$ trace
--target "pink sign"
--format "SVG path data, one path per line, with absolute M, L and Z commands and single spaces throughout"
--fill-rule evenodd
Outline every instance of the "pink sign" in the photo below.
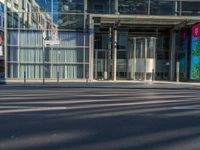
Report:
M 1 35 L 0 36 L 0 45 L 2 45 L 3 41 L 3 39 Z
M 192 36 L 196 37 L 200 37 L 200 23 L 193 25 L 192 28 Z

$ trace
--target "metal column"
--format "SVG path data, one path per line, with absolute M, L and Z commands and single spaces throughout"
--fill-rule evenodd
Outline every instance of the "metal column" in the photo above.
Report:
M 8 69 L 7 64 L 8 66 L 7 53 L 7 0 L 5 0 L 4 15 L 4 58 L 5 72 L 5 79 L 9 78 L 8 77 Z
M 170 79 L 171 81 L 175 80 L 175 74 L 176 60 L 175 62 L 176 58 L 176 35 L 175 31 L 171 31 L 170 34 L 170 39 L 171 37 L 170 44 L 170 50 L 171 54 L 170 67 Z
M 132 65 L 133 71 L 133 80 L 136 80 L 136 61 L 137 63 L 136 58 L 136 52 L 137 50 L 136 41 L 137 43 L 136 38 L 133 38 L 134 42 L 133 40 L 134 44 L 134 48 L 133 59 L 133 67 Z
M 87 15 L 87 0 L 84 0 L 84 34 L 83 39 L 84 37 L 84 41 L 83 44 L 84 42 L 83 56 L 83 63 L 84 61 L 83 68 L 83 79 L 87 79 L 88 78 L 86 74 L 88 74 L 86 71 L 86 63 L 85 65 L 86 61 L 86 29 Z
M 112 78 L 115 82 L 116 81 L 116 77 L 117 67 L 117 29 L 113 29 L 113 50 L 112 57 L 113 55 L 112 60 L 113 63 L 112 64 Z
M 109 36 L 108 49 L 108 64 L 107 68 L 108 72 L 108 79 L 112 78 L 110 77 L 111 67 L 112 59 L 111 55 L 112 47 L 112 27 L 110 27 L 109 30 Z
M 90 20 L 89 27 L 89 80 L 92 81 L 93 79 L 93 74 L 94 72 L 93 73 L 94 68 L 93 70 L 94 62 L 94 21 L 92 17 L 90 15 L 89 22 Z
M 146 69 L 147 65 L 147 46 L 148 42 L 147 44 L 147 38 L 145 38 L 144 43 L 145 41 L 144 45 L 145 43 L 145 48 L 144 46 L 145 52 L 144 65 L 144 79 L 146 82 L 147 78 L 147 67 Z

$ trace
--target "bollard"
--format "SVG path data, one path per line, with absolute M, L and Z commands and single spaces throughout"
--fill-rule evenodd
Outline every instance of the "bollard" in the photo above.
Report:
M 59 72 L 57 72 L 57 84 L 59 84 Z
M 24 86 L 26 83 L 26 72 L 24 72 Z
M 152 69 L 152 81 L 156 80 L 155 79 L 155 71 L 156 70 Z
M 45 78 L 43 76 L 43 86 L 45 83 Z
M 86 83 L 85 87 L 89 86 L 88 85 L 89 79 L 89 74 L 90 73 L 86 72 Z

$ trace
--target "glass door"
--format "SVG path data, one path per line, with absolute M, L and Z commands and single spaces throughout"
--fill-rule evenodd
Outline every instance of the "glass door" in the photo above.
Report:
M 134 37 L 129 40 L 129 50 L 128 69 L 128 78 L 131 80 L 140 80 L 138 81 L 147 80 L 153 80 L 155 77 L 155 65 L 156 57 L 155 59 L 156 42 L 156 38 L 152 37 Z
M 111 49 L 108 48 L 108 34 L 104 33 L 105 34 L 99 34 L 95 36 L 94 47 L 94 79 L 97 80 L 106 80 L 111 79 L 112 63 Z
M 110 64 L 111 62 L 109 58 L 110 54 L 111 55 L 109 50 L 105 49 L 107 50 L 100 50 L 96 49 L 94 52 L 94 78 L 97 80 L 105 80 L 109 79 L 111 75 L 110 76 L 111 72 L 111 68 Z

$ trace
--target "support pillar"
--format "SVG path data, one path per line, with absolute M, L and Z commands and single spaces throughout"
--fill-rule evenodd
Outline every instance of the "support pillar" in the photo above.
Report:
M 7 27 L 7 0 L 5 0 L 4 13 L 4 72 L 5 72 L 4 76 L 6 80 L 8 77 L 8 65 L 7 60 L 8 62 L 7 57 L 8 59 L 7 52 L 7 32 L 8 34 Z
M 89 19 L 90 23 L 89 24 L 89 31 L 90 29 L 89 34 L 89 77 L 86 77 L 91 81 L 93 80 L 94 68 L 94 20 L 91 15 Z
M 108 75 L 108 79 L 111 79 L 111 74 L 110 76 L 111 71 L 111 67 L 112 59 L 111 55 L 112 47 L 112 27 L 110 27 L 109 30 L 109 36 L 108 49 L 108 65 L 107 63 L 108 67 L 107 65 Z
M 84 42 L 82 43 L 84 43 L 83 58 L 83 63 L 84 61 L 83 68 L 83 79 L 88 79 L 87 75 L 88 73 L 86 71 L 86 63 L 85 65 L 86 59 L 86 44 L 87 46 L 86 42 L 86 38 L 87 38 L 86 34 L 86 30 L 87 16 L 87 0 L 84 0 Z
M 112 60 L 112 77 L 113 81 L 116 81 L 116 77 L 117 67 L 117 29 L 113 29 L 113 50 L 112 57 L 113 55 Z
M 98 64 L 97 66 L 98 60 L 98 51 L 96 49 L 95 54 L 95 62 L 94 60 L 95 64 L 95 70 L 94 75 L 95 73 L 95 79 L 99 78 L 98 77 Z
M 170 34 L 170 40 L 171 38 L 170 43 L 170 54 L 171 52 L 170 56 L 171 54 L 170 67 L 170 80 L 173 81 L 175 80 L 175 75 L 176 61 L 176 32 L 175 31 L 171 31 Z
M 147 53 L 148 49 L 147 44 L 148 44 L 147 41 L 148 43 L 147 39 L 146 37 L 144 43 L 145 41 L 145 48 L 144 46 L 145 52 L 144 65 L 144 81 L 148 80 L 147 79 Z

